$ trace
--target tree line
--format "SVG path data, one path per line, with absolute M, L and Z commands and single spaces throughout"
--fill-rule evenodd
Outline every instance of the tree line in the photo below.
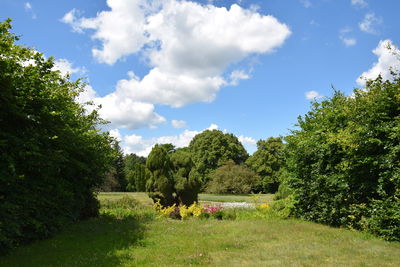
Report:
M 99 190 L 104 191 L 131 191 L 148 192 L 153 199 L 159 199 L 163 205 L 182 204 L 189 205 L 196 201 L 198 192 L 223 193 L 275 193 L 278 189 L 284 164 L 284 144 L 281 138 L 270 138 L 266 140 L 261 140 L 257 142 L 258 149 L 251 157 L 235 135 L 217 130 L 206 130 L 193 138 L 188 147 L 182 148 L 176 148 L 171 144 L 155 144 L 147 158 L 131 154 L 124 156 L 117 141 L 114 145 L 114 150 L 117 155 L 118 160 L 113 162 L 113 166 Z

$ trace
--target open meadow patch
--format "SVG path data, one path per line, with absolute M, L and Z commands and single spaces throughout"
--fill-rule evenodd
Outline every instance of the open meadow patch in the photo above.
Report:
M 0 259 L 0 266 L 188 266 L 192 265 L 209 266 L 329 266 L 337 265 L 348 266 L 397 266 L 400 262 L 400 244 L 396 242 L 391 243 L 366 234 L 293 219 L 282 219 L 275 216 L 259 216 L 264 210 L 239 208 L 229 209 L 226 214 L 236 214 L 220 219 L 211 216 L 207 218 L 193 217 L 182 219 L 161 218 L 150 205 L 141 204 L 139 200 L 145 201 L 144 193 L 114 193 L 98 195 L 101 202 L 100 217 L 70 225 L 67 229 L 50 239 L 41 241 L 15 249 L 11 254 Z

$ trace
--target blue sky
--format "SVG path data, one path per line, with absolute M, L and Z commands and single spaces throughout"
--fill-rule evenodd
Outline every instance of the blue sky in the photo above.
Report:
M 188 144 L 194 135 L 206 129 L 218 129 L 236 134 L 251 154 L 256 149 L 255 141 L 273 136 L 287 135 L 297 121 L 297 117 L 308 112 L 311 99 L 319 100 L 332 94 L 332 86 L 349 94 L 356 88 L 363 87 L 363 80 L 358 77 L 375 78 L 379 72 L 387 79 L 389 66 L 400 67 L 399 60 L 385 48 L 390 43 L 395 50 L 400 43 L 399 17 L 400 0 L 333 0 L 203 1 L 189 1 L 167 0 L 161 1 L 131 0 L 61 1 L 39 0 L 22 1 L 16 0 L 1 0 L 0 5 L 0 19 L 13 18 L 13 31 L 22 37 L 19 43 L 31 46 L 48 56 L 54 56 L 57 60 L 56 68 L 64 73 L 69 72 L 73 78 L 86 77 L 89 85 L 79 101 L 89 100 L 102 105 L 101 115 L 111 122 L 106 129 L 120 139 L 125 152 L 146 155 L 154 144 L 168 142 L 180 147 Z

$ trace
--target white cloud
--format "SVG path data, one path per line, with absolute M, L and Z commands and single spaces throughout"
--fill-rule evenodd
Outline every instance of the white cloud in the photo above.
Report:
M 155 128 L 157 124 L 163 123 L 167 120 L 158 114 L 154 110 L 154 105 L 150 103 L 135 101 L 130 98 L 124 98 L 124 94 L 119 94 L 118 91 L 107 95 L 104 97 L 94 98 L 94 103 L 101 106 L 99 113 L 102 118 L 111 122 L 111 125 L 121 128 L 132 129 L 137 129 L 142 127 L 146 127 Z
M 351 4 L 354 6 L 358 7 L 363 8 L 369 5 L 368 4 L 365 0 L 351 0 Z
M 373 64 L 372 68 L 367 71 L 362 73 L 360 77 L 357 79 L 357 83 L 362 86 L 365 86 L 367 80 L 373 79 L 377 78 L 379 74 L 382 76 L 383 80 L 391 80 L 392 76 L 390 72 L 391 70 L 396 71 L 400 71 L 400 52 L 399 48 L 394 45 L 391 40 L 381 40 L 376 48 L 372 52 L 378 57 L 378 61 Z
M 186 128 L 187 126 L 187 125 L 186 121 L 180 120 L 172 120 L 171 123 L 173 127 L 178 129 L 181 128 Z
M 85 68 L 81 67 L 79 67 L 73 68 L 72 63 L 70 62 L 66 59 L 57 59 L 59 60 L 55 60 L 54 63 L 53 70 L 59 70 L 63 76 L 64 75 L 70 74 L 69 75 L 76 73 L 83 74 L 86 72 Z
M 147 157 L 150 152 L 152 148 L 155 144 L 163 144 L 170 143 L 179 148 L 188 146 L 193 137 L 202 132 L 200 131 L 196 131 L 184 130 L 181 134 L 172 136 L 164 136 L 155 138 L 145 139 L 142 136 L 132 135 L 125 136 L 123 140 L 123 148 L 125 153 L 134 153 L 138 155 Z
M 363 21 L 359 23 L 359 29 L 363 31 L 370 34 L 378 34 L 378 32 L 376 28 L 378 25 L 382 24 L 383 21 L 382 18 L 378 17 L 373 13 L 367 13 L 364 17 Z
M 308 8 L 312 6 L 312 4 L 310 0 L 300 0 L 300 3 L 306 8 Z
M 346 46 L 354 46 L 357 42 L 358 41 L 354 38 L 352 38 L 340 37 L 343 42 Z
M 254 138 L 250 137 L 246 137 L 241 135 L 241 136 L 238 137 L 238 140 L 244 145 L 256 146 L 257 142 Z
M 358 41 L 354 38 L 346 36 L 352 31 L 351 28 L 347 27 L 346 27 L 342 29 L 341 28 L 339 35 L 339 39 L 347 46 L 354 46 L 357 42 Z
M 117 129 L 113 129 L 109 131 L 110 136 L 115 138 L 116 139 L 120 142 L 121 142 L 122 138 L 122 136 L 119 130 Z
M 78 97 L 77 96 L 76 102 L 83 104 L 94 101 L 94 100 L 97 96 L 97 94 L 95 90 L 89 85 L 86 85 L 84 88 L 83 93 L 82 91 Z M 91 109 L 92 108 L 89 108 L 89 112 Z
M 314 100 L 319 99 L 323 97 L 324 96 L 319 93 L 320 92 L 315 91 L 309 91 L 305 93 L 305 95 L 306 99 L 310 100 Z
M 246 79 L 250 76 L 241 70 L 235 70 L 230 75 L 225 73 L 227 68 L 253 54 L 272 53 L 290 36 L 290 29 L 272 16 L 260 14 L 253 10 L 246 10 L 235 4 L 229 8 L 204 5 L 189 1 L 180 1 L 174 0 L 156 1 L 150 6 L 146 0 L 109 0 L 107 3 L 111 10 L 98 13 L 94 18 L 77 18 L 78 11 L 72 10 L 63 16 L 62 21 L 71 25 L 75 31 L 94 30 L 92 38 L 101 41 L 102 48 L 92 48 L 93 56 L 100 62 L 112 64 L 132 54 L 140 52 L 152 69 L 141 79 L 130 73 L 129 78 L 118 81 L 116 91 L 103 99 L 112 115 L 106 114 L 108 118 L 118 119 L 112 123 L 124 122 L 124 127 L 138 128 L 135 123 L 127 123 L 128 115 L 119 114 L 126 119 L 120 120 L 116 111 L 127 113 L 120 109 L 124 104 L 137 103 L 151 105 L 145 110 L 153 110 L 149 118 L 153 120 L 152 124 L 166 120 L 153 112 L 154 105 L 158 104 L 179 107 L 193 103 L 213 101 L 222 86 L 235 85 L 241 79 Z M 135 116 L 131 116 L 133 121 Z M 112 104 L 116 105 L 113 109 Z
M 240 80 L 245 80 L 250 78 L 250 75 L 244 71 L 242 70 L 234 70 L 230 75 L 230 84 L 232 85 L 236 85 L 238 84 Z

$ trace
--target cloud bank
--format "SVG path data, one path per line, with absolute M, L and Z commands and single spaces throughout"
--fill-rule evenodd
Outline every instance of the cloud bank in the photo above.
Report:
M 198 102 L 212 102 L 222 86 L 235 85 L 241 80 L 250 78 L 247 71 L 239 69 L 226 73 L 228 68 L 254 54 L 272 53 L 285 42 L 291 33 L 288 27 L 272 16 L 260 14 L 254 9 L 247 10 L 234 3 L 230 8 L 203 5 L 189 1 L 168 0 L 164 1 L 124 0 L 107 0 L 110 10 L 101 12 L 92 18 L 79 17 L 79 11 L 74 9 L 63 16 L 62 21 L 70 25 L 75 32 L 92 31 L 92 39 L 101 44 L 92 48 L 92 56 L 99 62 L 112 65 L 121 60 L 128 60 L 129 55 L 138 54 L 144 57 L 150 68 L 149 72 L 141 78 L 131 73 L 128 78 L 118 81 L 115 92 L 101 98 L 96 98 L 95 102 L 104 106 L 101 115 L 118 127 L 134 129 L 146 126 L 154 126 L 165 121 L 163 117 L 155 112 L 155 105 L 165 105 L 173 107 L 179 107 Z

